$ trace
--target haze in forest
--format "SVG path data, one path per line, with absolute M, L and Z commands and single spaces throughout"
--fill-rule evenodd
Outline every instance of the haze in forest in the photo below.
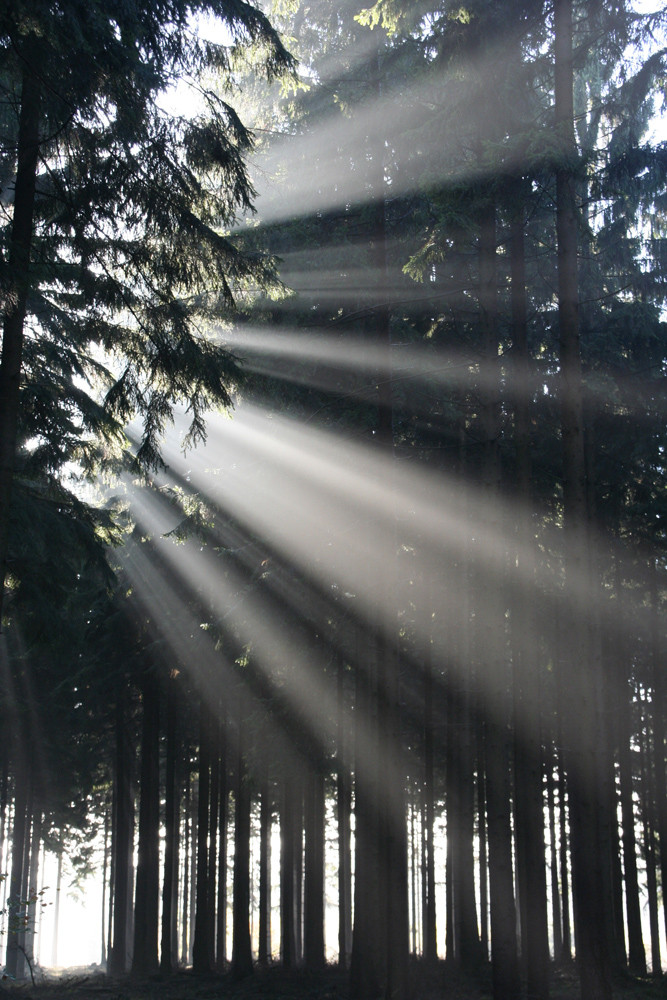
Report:
M 571 0 L 436 2 L 284 0 L 259 7 L 222 0 L 16 2 L 0 6 L 0 295 L 3 329 L 0 383 L 0 936 L 7 983 L 23 983 L 44 965 L 96 963 L 114 977 L 221 973 L 238 983 L 274 966 L 313 974 L 336 962 L 347 997 L 405 1000 L 424 987 L 443 997 L 464 977 L 496 1000 L 557 997 L 567 976 L 585 1000 L 610 1000 L 629 984 L 648 997 L 667 967 L 667 835 L 665 463 L 667 149 L 659 126 L 666 74 L 665 11 L 642 4 Z M 73 880 L 87 901 L 82 921 L 64 902 Z

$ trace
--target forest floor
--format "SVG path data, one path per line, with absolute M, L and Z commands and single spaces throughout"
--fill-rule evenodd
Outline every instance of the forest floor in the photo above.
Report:
M 157 977 L 145 980 L 108 977 L 98 970 L 65 970 L 57 976 L 35 970 L 35 982 L 14 983 L 4 980 L 0 986 L 0 1000 L 227 1000 L 348 1000 L 347 975 L 331 965 L 320 972 L 303 970 L 287 971 L 277 966 L 257 973 L 238 983 L 228 975 L 195 976 L 188 972 L 179 972 L 170 977 Z M 427 970 L 422 963 L 415 962 L 411 970 L 411 987 L 414 1000 L 492 1000 L 489 969 L 481 971 L 479 977 L 467 977 L 442 962 L 433 970 Z M 614 1000 L 664 1000 L 667 995 L 667 977 L 641 978 L 626 976 L 614 983 Z M 551 1000 L 579 1000 L 579 985 L 574 969 L 553 969 L 551 984 Z

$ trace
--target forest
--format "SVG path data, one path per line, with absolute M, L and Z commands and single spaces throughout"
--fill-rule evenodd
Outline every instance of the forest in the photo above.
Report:
M 542 1000 L 659 997 L 667 979 L 667 142 L 661 117 L 667 94 L 667 7 L 654 0 L 355 0 L 0 0 L 0 959 L 3 994 L 30 988 L 52 962 L 43 909 L 54 905 L 57 938 L 59 895 L 69 883 L 98 886 L 101 982 L 152 984 L 148 992 L 105 992 L 104 997 L 301 997 L 355 1000 Z

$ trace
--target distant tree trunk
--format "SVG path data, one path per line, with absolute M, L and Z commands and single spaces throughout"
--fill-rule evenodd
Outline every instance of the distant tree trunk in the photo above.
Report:
M 160 970 L 164 975 L 174 971 L 177 961 L 176 924 L 178 897 L 178 864 L 179 812 L 178 789 L 176 781 L 176 761 L 181 749 L 181 744 L 177 734 L 176 685 L 177 681 L 175 675 L 167 679 L 166 706 L 166 758 L 165 781 L 165 831 L 164 870 L 162 892 L 162 910 L 160 964 Z
M 234 867 L 233 878 L 233 916 L 232 975 L 235 980 L 240 980 L 252 974 L 253 970 L 250 930 L 250 826 L 251 804 L 250 784 L 245 755 L 245 712 L 242 706 L 238 714 L 237 759 L 235 797 Z
M 27 919 L 25 949 L 27 955 L 33 965 L 36 961 L 35 948 L 35 940 L 40 912 L 39 901 L 39 865 L 42 840 L 42 831 L 43 813 L 40 805 L 33 812 L 27 900 Z
M 661 874 L 661 884 L 663 888 L 663 916 L 665 923 L 665 933 L 667 937 L 667 906 L 665 902 L 665 886 L 667 886 L 667 779 L 665 762 L 667 751 L 665 721 L 667 717 L 667 687 L 660 638 L 660 608 L 658 590 L 658 566 L 656 557 L 651 557 L 648 563 L 648 576 L 650 627 L 650 654 L 652 695 L 653 760 L 655 783 L 656 816 Z
M 513 879 L 509 775 L 509 680 L 505 665 L 507 661 L 504 608 L 501 604 L 501 566 L 485 563 L 477 568 L 481 597 L 482 622 L 477 631 L 481 655 L 480 691 L 486 719 L 486 798 L 488 821 L 489 876 L 492 965 L 494 1000 L 511 1000 L 520 995 Z M 480 212 L 479 258 L 480 284 L 479 297 L 482 338 L 482 372 L 483 380 L 481 410 L 483 444 L 482 516 L 487 529 L 499 538 L 502 526 L 497 522 L 500 503 L 500 390 L 496 229 L 496 205 L 490 200 Z
M 39 130 L 41 111 L 40 83 L 32 61 L 33 54 L 28 47 L 28 58 L 23 57 L 22 83 L 17 141 L 17 168 L 14 189 L 14 200 L 4 293 L 5 310 L 0 367 L 0 619 L 1 623 L 9 539 L 9 517 L 17 436 L 24 328 L 30 282 L 30 261 L 33 236 L 33 222 L 39 150 Z M 12 944 L 13 954 L 17 956 L 18 939 Z
M 129 932 L 128 915 L 131 899 L 133 836 L 133 812 L 132 785 L 129 742 L 126 731 L 126 713 L 127 697 L 124 678 L 118 678 L 115 712 L 115 734 L 114 783 L 113 787 L 115 823 L 112 844 L 114 862 L 113 911 L 113 942 L 109 957 L 109 974 L 114 975 L 124 975 L 128 968 Z
M 218 828 L 219 834 L 216 942 L 216 969 L 220 972 L 224 971 L 226 965 L 227 943 L 227 836 L 229 787 L 228 778 L 227 747 L 227 724 L 226 709 L 223 704 L 219 733 L 220 778 Z
M 485 728 L 483 722 L 479 719 L 476 727 L 477 761 L 477 775 L 474 785 L 476 795 L 477 827 L 479 850 L 478 870 L 479 886 L 479 921 L 481 953 L 486 960 L 489 955 L 489 869 L 486 782 L 486 777 L 484 764 L 485 756 Z
M 642 931 L 637 862 L 636 826 L 638 822 L 635 817 L 631 742 L 632 738 L 630 714 L 631 687 L 627 680 L 629 668 L 625 636 L 616 638 L 613 666 L 614 676 L 615 702 L 617 707 L 619 778 L 625 887 L 626 917 L 628 933 L 628 966 L 630 971 L 637 975 L 646 975 L 646 959 Z M 625 620 L 628 613 L 620 563 L 617 559 L 616 566 L 616 587 L 620 621 Z
M 268 754 L 265 754 L 262 764 L 262 773 L 260 789 L 260 850 L 259 873 L 259 932 L 258 961 L 261 967 L 265 967 L 271 962 L 271 842 L 272 820 L 272 803 Z
M 429 645 L 425 663 L 424 680 L 424 782 L 423 790 L 424 854 L 423 862 L 425 894 L 423 948 L 424 958 L 428 964 L 434 964 L 437 960 L 437 936 L 435 886 L 435 844 L 434 833 L 435 811 L 434 722 L 434 700 L 433 667 L 430 642 L 430 635 L 427 631 Z
M 550 880 L 552 908 L 553 956 L 555 961 L 559 961 L 562 953 L 562 928 L 561 905 L 558 871 L 558 855 L 557 851 L 558 837 L 558 831 L 555 818 L 555 789 L 556 779 L 554 775 L 554 768 L 553 761 L 549 760 L 547 774 L 547 792 L 549 835 Z
M 568 810 L 567 795 L 567 781 L 562 760 L 562 754 L 559 750 L 558 760 L 559 790 L 559 828 L 561 887 L 563 925 L 562 926 L 562 950 L 558 960 L 567 963 L 572 961 L 572 939 L 570 915 L 570 877 L 568 859 L 567 814 Z
M 641 744 L 640 748 L 641 760 L 641 808 L 643 843 L 646 857 L 646 874 L 651 950 L 651 970 L 654 977 L 662 972 L 661 964 L 656 857 L 654 797 L 654 779 L 650 765 L 651 760 L 650 745 L 650 719 L 646 699 L 646 688 L 642 700 Z
M 337 803 L 338 845 L 338 914 L 339 918 L 338 936 L 339 965 L 342 971 L 348 968 L 351 943 L 351 834 L 350 825 L 351 803 L 351 787 L 346 716 L 345 685 L 344 687 L 345 665 L 339 658 L 337 671 Z
M 358 628 L 355 673 L 355 714 L 354 810 L 355 830 L 354 918 L 350 967 L 350 995 L 353 1000 L 364 1000 L 368 997 L 381 996 L 384 992 L 386 972 L 384 961 L 384 937 L 386 926 L 379 917 L 383 915 L 380 890 L 379 827 L 379 772 L 381 752 L 378 733 L 377 710 L 378 687 L 377 650 L 370 636 L 362 628 Z
M 147 669 L 141 678 L 142 710 L 140 791 L 138 850 L 135 897 L 134 940 L 132 971 L 133 976 L 143 977 L 156 974 L 159 970 L 158 947 L 159 877 L 159 814 L 160 792 L 159 767 L 159 689 L 156 677 L 151 669 Z
M 52 950 L 51 965 L 56 968 L 58 964 L 58 946 L 60 915 L 60 903 L 62 887 L 63 853 L 62 845 L 58 853 L 54 913 L 54 919 L 52 945 Z
M 189 954 L 190 899 L 191 877 L 190 879 L 192 844 L 192 819 L 190 763 L 186 767 L 183 818 L 183 839 L 184 843 L 183 862 L 183 886 L 181 904 L 181 961 L 184 966 L 188 964 Z
M 538 651 L 532 638 L 535 634 L 534 597 L 535 572 L 534 533 L 529 513 L 533 505 L 530 445 L 530 358 L 528 353 L 524 220 L 525 186 L 521 179 L 513 184 L 511 192 L 515 206 L 512 218 L 510 250 L 513 359 L 514 442 L 516 461 L 516 492 L 520 505 L 520 514 L 516 523 L 517 553 L 511 610 L 514 713 L 515 817 L 521 926 L 521 953 L 527 994 L 536 1000 L 546 1000 L 549 994 L 548 965 L 549 960 L 542 771 L 541 705 Z
M 110 909 L 111 903 L 110 899 L 107 907 L 107 897 L 109 894 L 109 881 L 108 877 L 109 857 L 110 811 L 108 802 L 104 811 L 103 869 L 102 877 L 101 934 L 101 965 L 106 968 L 108 922 L 107 917 L 107 910 Z
M 305 877 L 304 910 L 304 962 L 308 968 L 321 968 L 325 965 L 324 926 L 324 866 L 325 810 L 324 777 L 313 763 L 306 772 L 305 789 L 305 859 L 304 863 Z
M 294 779 L 289 762 L 285 760 L 282 781 L 282 792 L 280 814 L 280 901 L 281 923 L 281 961 L 284 968 L 294 968 L 297 962 L 295 904 L 296 875 L 295 870 L 295 821 L 296 815 L 294 789 Z
M 210 714 L 202 694 L 200 708 L 199 771 L 197 821 L 196 899 L 193 950 L 193 971 L 198 974 L 210 972 L 210 933 L 208 899 L 208 850 L 211 742 L 210 737 Z
M 555 90 L 556 129 L 560 144 L 560 156 L 556 171 L 556 220 L 558 251 L 558 284 L 560 351 L 560 396 L 563 457 L 563 497 L 565 565 L 569 599 L 566 626 L 563 636 L 566 647 L 564 661 L 569 702 L 563 721 L 564 748 L 567 759 L 578 968 L 580 976 L 582 1000 L 611 1000 L 611 983 L 597 829 L 598 806 L 597 795 L 596 737 L 598 733 L 596 691 L 588 628 L 574 597 L 573 581 L 586 579 L 589 566 L 588 549 L 581 363 L 579 340 L 579 311 L 575 167 L 577 154 L 574 132 L 573 83 L 573 31 L 572 0 L 554 0 Z
M 216 957 L 215 950 L 217 939 L 215 931 L 216 925 L 216 906 L 217 902 L 216 883 L 216 878 L 218 866 L 218 837 L 220 782 L 220 727 L 218 718 L 210 718 L 212 751 L 211 756 L 211 773 L 209 819 L 209 851 L 207 901 L 208 911 L 207 918 L 209 929 L 209 964 L 211 969 L 216 968 Z

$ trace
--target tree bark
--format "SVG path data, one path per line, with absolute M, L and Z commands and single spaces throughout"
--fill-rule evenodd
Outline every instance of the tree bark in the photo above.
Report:
M 159 767 L 159 688 L 155 675 L 149 667 L 141 678 L 142 706 L 142 720 L 138 854 L 135 897 L 134 942 L 132 968 L 132 976 L 144 977 L 156 974 L 159 969 L 158 946 L 159 878 L 159 813 L 160 791 Z
M 304 908 L 304 961 L 307 968 L 323 968 L 325 963 L 324 926 L 324 871 L 325 815 L 324 775 L 311 763 L 306 774 L 305 817 L 305 852 L 304 867 L 305 875 Z
M 235 800 L 234 865 L 233 878 L 233 916 L 232 975 L 235 980 L 240 980 L 252 974 L 253 968 L 250 931 L 250 825 L 251 803 L 250 784 L 245 755 L 244 737 L 245 729 L 244 712 L 242 708 L 238 715 L 239 725 L 237 740 L 237 758 Z
M 264 754 L 263 767 L 260 791 L 260 851 L 259 874 L 259 928 L 258 961 L 261 966 L 265 967 L 269 965 L 272 956 L 271 947 L 271 843 L 272 821 L 272 801 L 268 754 Z
M 199 768 L 197 820 L 196 883 L 195 918 L 193 945 L 193 971 L 198 974 L 204 974 L 211 971 L 210 960 L 210 934 L 208 898 L 208 841 L 209 819 L 210 777 L 210 719 L 208 709 L 202 695 L 200 709 Z
M 162 892 L 162 910 L 160 964 L 160 972 L 170 974 L 177 965 L 177 939 L 176 935 L 178 895 L 179 800 L 176 779 L 176 761 L 182 746 L 178 737 L 176 701 L 176 676 L 170 676 L 167 681 L 166 712 L 166 762 L 165 785 L 165 839 L 164 870 Z
M 16 451 L 25 318 L 30 287 L 30 266 L 39 146 L 39 131 L 41 108 L 40 85 L 28 58 L 24 54 L 20 112 L 17 142 L 17 168 L 14 193 L 14 203 L 8 260 L 9 287 L 3 329 L 2 354 L 0 358 L 0 626 L 1 630 L 5 578 L 7 569 L 12 481 Z
M 131 899 L 133 836 L 133 808 L 130 763 L 130 754 L 126 729 L 126 695 L 123 678 L 118 679 L 115 712 L 115 735 L 116 739 L 114 785 L 113 789 L 115 821 L 112 844 L 114 873 L 113 942 L 109 957 L 109 974 L 114 975 L 124 975 L 128 969 L 129 931 L 128 915 Z
M 217 903 L 216 948 L 216 971 L 223 972 L 226 966 L 227 938 L 227 837 L 229 787 L 227 759 L 227 724 L 226 709 L 224 704 L 221 709 L 222 715 L 219 732 L 220 778 L 218 831 L 219 835 Z
M 588 548 L 581 362 L 579 340 L 579 311 L 575 167 L 577 154 L 574 131 L 573 82 L 573 33 L 572 0 L 554 0 L 556 130 L 561 148 L 556 170 L 556 220 L 558 251 L 558 306 L 560 341 L 560 393 L 563 464 L 563 500 L 567 617 L 563 639 L 566 645 L 564 660 L 569 711 L 564 714 L 563 725 L 570 807 L 570 826 L 577 953 L 582 1000 L 611 1000 L 611 971 L 606 936 L 605 915 L 597 831 L 598 818 L 596 736 L 598 730 L 595 682 L 588 629 L 574 595 L 574 584 L 588 580 Z
M 284 968 L 290 969 L 295 967 L 297 959 L 295 900 L 296 884 L 295 861 L 295 822 L 296 816 L 294 786 L 294 779 L 289 762 L 285 760 L 282 779 L 282 790 L 280 816 L 280 902 L 281 924 L 281 961 Z

